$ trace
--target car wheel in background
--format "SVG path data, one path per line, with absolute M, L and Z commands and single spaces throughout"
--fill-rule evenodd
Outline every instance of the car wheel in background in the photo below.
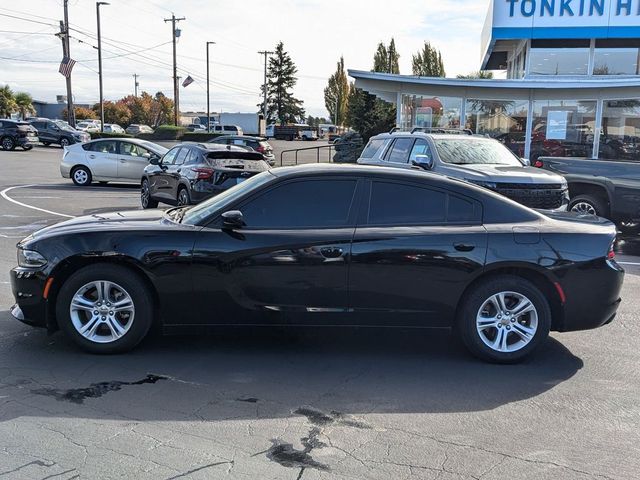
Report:
M 143 179 L 141 186 L 141 205 L 143 209 L 157 208 L 159 202 L 153 199 L 150 192 L 149 183 L 147 179 Z
M 60 328 L 81 348 L 92 353 L 118 353 L 131 350 L 145 337 L 153 321 L 153 298 L 145 284 L 137 275 L 128 269 L 117 265 L 95 264 L 77 271 L 63 285 L 58 296 L 56 306 L 56 315 Z
M 23 150 L 28 151 L 32 149 L 33 147 L 33 145 L 24 145 L 22 146 Z
M 46 147 L 50 146 L 50 142 L 42 142 L 42 144 Z
M 184 187 L 180 187 L 178 191 L 177 200 L 178 206 L 185 206 L 190 204 L 190 199 L 189 194 L 186 188 Z
M 60 146 L 64 148 L 65 147 L 69 146 L 71 143 L 71 141 L 66 137 L 62 137 L 60 141 Z
M 579 195 L 571 199 L 568 206 L 568 210 L 575 213 L 590 214 L 604 217 L 608 217 L 608 206 L 605 200 L 597 196 L 588 194 Z
M 532 283 L 525 279 L 509 275 L 492 278 L 476 286 L 466 294 L 458 315 L 457 325 L 462 341 L 471 353 L 479 358 L 490 362 L 508 364 L 520 361 L 532 352 L 549 334 L 551 323 L 551 310 L 548 302 L 540 290 Z
M 1 145 L 3 150 L 7 151 L 11 151 L 15 148 L 15 144 L 14 140 L 10 137 L 4 137 L 0 142 Z
M 79 166 L 74 168 L 71 173 L 71 177 L 74 183 L 79 186 L 89 186 L 92 182 L 92 175 L 90 171 L 87 167 L 83 166 Z

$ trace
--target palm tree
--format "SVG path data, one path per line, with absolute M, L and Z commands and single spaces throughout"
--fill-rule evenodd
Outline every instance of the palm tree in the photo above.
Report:
M 0 87 L 0 118 L 9 118 L 16 109 L 16 104 L 13 93 L 9 86 L 5 85 L 6 86 Z
M 35 109 L 33 105 L 33 99 L 30 94 L 24 92 L 20 92 L 15 94 L 14 99 L 16 105 L 16 109 L 18 110 L 23 121 L 27 116 L 29 114 L 35 113 Z

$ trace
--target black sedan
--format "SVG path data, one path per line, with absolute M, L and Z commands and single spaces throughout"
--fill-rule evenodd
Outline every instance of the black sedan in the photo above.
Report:
M 136 346 L 155 323 L 168 332 L 223 325 L 285 325 L 454 328 L 472 353 L 491 362 L 511 363 L 524 358 L 543 342 L 550 330 L 567 331 L 590 329 L 612 322 L 619 304 L 624 273 L 614 259 L 615 226 L 602 218 L 567 213 L 543 214 L 480 187 L 434 174 L 381 167 L 316 165 L 282 168 L 263 172 L 199 205 L 168 210 L 98 214 L 73 219 L 36 232 L 18 244 L 18 266 L 10 272 L 16 302 L 12 315 L 30 325 L 62 330 L 86 350 L 99 353 L 123 352 Z
M 270 168 L 261 154 L 244 147 L 226 146 L 213 144 L 183 143 L 172 148 L 160 159 L 151 159 L 144 171 L 141 182 L 141 204 L 143 208 L 156 208 L 159 202 L 181 206 L 200 202 L 225 190 L 253 176 Z

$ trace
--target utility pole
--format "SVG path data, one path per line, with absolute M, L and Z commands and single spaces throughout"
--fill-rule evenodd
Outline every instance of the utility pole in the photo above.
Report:
M 209 44 L 214 44 L 217 42 L 210 41 L 206 41 L 206 59 L 207 67 L 206 71 L 207 79 L 207 132 L 210 133 L 210 126 L 211 122 L 210 111 L 210 73 L 209 50 Z
M 68 0 L 64 0 L 63 7 L 64 5 L 64 21 L 60 21 L 60 31 L 59 35 L 62 41 L 63 51 L 63 57 L 70 58 L 69 38 L 68 17 Z M 75 127 L 75 115 L 73 101 L 71 79 L 71 73 L 66 78 L 67 104 L 67 115 L 69 124 L 73 127 Z
M 263 96 L 263 116 L 265 124 L 265 129 L 267 125 L 267 64 L 268 56 L 276 53 L 272 51 L 259 51 L 258 53 L 264 56 L 264 78 L 263 89 L 264 87 Z
M 178 125 L 179 117 L 179 111 L 180 95 L 179 88 L 177 88 L 176 91 L 176 96 L 175 105 L 176 105 L 174 114 L 175 118 L 175 123 L 176 127 Z M 182 77 L 178 76 L 176 78 L 176 83 L 179 87 L 180 81 Z
M 133 74 L 134 80 L 134 95 L 137 99 L 138 95 L 138 88 L 139 84 L 138 80 L 137 80 L 140 75 L 139 75 L 135 73 Z
M 100 1 L 96 3 L 97 25 L 98 58 L 99 89 L 100 117 L 101 123 L 100 128 L 100 132 L 103 133 L 104 131 L 104 109 L 103 88 L 102 65 L 101 37 L 100 7 L 100 6 L 105 5 L 110 5 L 106 2 Z
M 178 18 L 177 19 L 173 13 L 171 19 L 164 19 L 165 23 L 170 21 L 172 24 L 172 32 L 173 54 L 173 69 L 174 103 L 174 125 L 177 126 L 178 124 L 179 112 L 179 91 L 177 73 L 176 45 L 177 36 L 176 33 L 176 22 L 178 22 L 187 19 L 184 17 Z

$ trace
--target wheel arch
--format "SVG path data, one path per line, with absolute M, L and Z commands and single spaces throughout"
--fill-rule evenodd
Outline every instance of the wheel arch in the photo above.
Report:
M 612 195 L 607 186 L 600 182 L 591 182 L 587 180 L 578 179 L 574 180 L 569 180 L 568 183 L 570 198 L 572 199 L 576 196 L 586 194 L 594 195 L 604 199 L 610 208 L 612 207 Z
M 153 319 L 159 319 L 159 295 L 156 287 L 149 274 L 136 259 L 124 255 L 120 255 L 100 257 L 85 255 L 77 255 L 68 258 L 58 264 L 50 273 L 49 278 L 54 278 L 47 300 L 47 329 L 52 332 L 59 329 L 55 312 L 59 292 L 62 287 L 71 276 L 78 270 L 87 266 L 106 265 L 112 265 L 124 267 L 139 278 L 145 285 L 153 297 L 154 305 Z
M 549 302 L 552 315 L 551 330 L 558 330 L 564 322 L 564 305 L 557 287 L 555 279 L 542 269 L 536 268 L 528 264 L 497 264 L 489 266 L 478 276 L 469 283 L 461 295 L 457 305 L 455 315 L 456 321 L 465 301 L 466 297 L 476 286 L 493 278 L 506 275 L 516 276 L 527 280 L 534 284 L 542 293 Z

